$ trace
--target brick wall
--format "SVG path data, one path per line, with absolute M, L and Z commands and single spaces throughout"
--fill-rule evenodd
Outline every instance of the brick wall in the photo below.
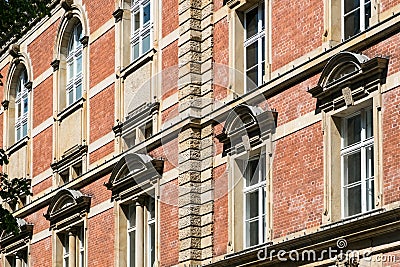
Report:
M 45 130 L 33 138 L 33 177 L 50 168 L 50 164 L 52 163 L 52 127 L 50 127 Z
M 383 95 L 383 110 L 382 108 L 383 116 L 383 141 L 382 139 L 383 149 L 383 200 L 385 204 L 400 200 L 400 171 L 399 167 L 400 157 L 400 144 L 399 140 L 400 132 L 400 87 L 397 88 Z
M 219 100 L 226 98 L 227 94 L 227 89 L 229 85 L 229 67 L 228 69 L 229 61 L 229 35 L 227 34 L 229 31 L 229 27 L 227 18 L 224 18 L 216 23 L 214 27 L 214 41 L 213 50 L 214 60 L 215 64 L 217 64 L 214 68 L 214 99 Z
M 51 76 L 34 88 L 33 93 L 33 99 L 34 97 L 33 106 L 33 129 L 39 125 L 47 119 L 51 117 L 53 113 L 53 77 Z
M 24 218 L 26 222 L 34 224 L 33 233 L 34 234 L 38 233 L 44 230 L 49 229 L 50 225 L 49 221 L 47 221 L 43 214 L 47 213 L 48 206 L 47 208 L 47 206 L 43 208 L 42 208 L 35 212 Z
M 28 46 L 28 52 L 32 63 L 33 73 L 34 78 L 38 77 L 41 74 L 46 70 L 50 68 L 50 64 L 53 60 L 54 46 L 56 38 L 59 25 L 59 21 L 57 21 L 48 28 L 31 43 Z
M 90 154 L 90 164 L 91 164 L 114 152 L 114 140 L 113 140 L 100 148 L 91 153 Z
M 178 0 L 163 0 L 162 3 L 162 37 L 164 37 L 173 31 L 178 28 L 179 24 L 178 23 Z
M 214 205 L 214 233 L 213 237 L 214 245 L 214 256 L 219 256 L 224 254 L 227 252 L 228 236 L 228 176 L 226 168 L 226 163 L 213 169 L 213 174 L 215 186 L 214 197 L 215 200 Z
M 276 145 L 273 161 L 273 234 L 275 238 L 283 236 L 287 234 L 320 225 L 323 211 L 323 185 L 324 181 L 323 174 L 323 147 L 321 123 L 317 123 L 310 126 L 279 140 Z
M 31 262 L 31 267 L 37 267 L 52 266 L 52 246 L 51 237 L 42 240 L 32 245 L 30 250 Z
M 114 27 L 90 45 L 90 88 L 91 88 L 110 75 L 115 72 L 114 68 L 115 60 L 114 56 L 115 52 L 115 47 L 114 34 L 115 36 Z
M 160 233 L 160 247 L 159 245 L 160 253 L 160 258 L 161 266 L 172 266 L 178 263 L 179 246 L 178 225 L 178 208 L 177 204 L 178 196 L 178 183 L 176 179 L 166 184 L 162 185 L 160 189 L 161 192 L 160 197 L 160 229 L 163 229 Z
M 86 13 L 88 17 L 89 25 L 90 29 L 90 33 L 92 33 L 109 20 L 112 19 L 112 13 L 114 12 L 115 8 L 115 1 L 113 0 L 102 0 L 101 2 L 89 0 L 82 0 L 83 4 L 87 12 Z
M 178 151 L 178 139 L 174 139 L 170 141 L 162 140 L 162 146 L 159 147 L 153 150 L 148 152 L 148 153 L 151 157 L 160 159 L 160 158 L 164 159 L 164 168 L 163 172 L 165 173 L 177 167 L 178 165 L 178 154 L 175 152 Z
M 315 111 L 316 105 L 316 99 L 312 97 L 312 95 L 307 92 L 308 89 L 316 86 L 320 75 L 317 75 L 307 80 L 295 85 L 281 93 L 268 99 L 264 104 L 260 104 L 260 107 L 264 110 L 276 109 L 278 113 L 278 126 L 286 123 L 304 115 L 310 112 Z
M 111 191 L 107 190 L 107 189 L 104 185 L 104 183 L 108 182 L 109 178 L 110 178 L 110 174 L 97 179 L 91 183 L 80 189 L 79 189 L 83 194 L 91 196 L 91 207 L 93 207 L 107 200 L 111 200 Z
M 92 218 L 88 219 L 88 229 L 87 233 L 88 247 L 87 255 L 88 259 L 88 266 L 105 267 L 109 267 L 114 266 L 114 239 L 115 233 L 114 229 L 115 221 L 113 208 L 99 214 Z
M 381 12 L 387 11 L 387 10 L 396 6 L 400 4 L 400 1 L 398 0 L 382 0 L 380 1 L 381 5 Z
M 276 70 L 303 55 L 319 47 L 322 43 L 324 12 L 323 1 L 317 0 L 298 1 L 282 0 L 280 1 L 272 1 L 272 71 Z
M 114 85 L 111 85 L 90 99 L 90 142 L 94 142 L 101 137 L 111 132 L 114 124 Z
M 49 177 L 32 187 L 32 193 L 34 197 L 36 195 L 51 187 L 52 185 L 52 177 Z
M 177 92 L 178 92 L 177 84 L 178 78 L 178 41 L 175 41 L 168 46 L 162 50 L 162 92 L 161 99 L 165 99 Z
M 394 35 L 361 52 L 370 58 L 373 58 L 377 56 L 385 56 L 389 57 L 389 61 L 388 76 L 400 71 L 400 47 L 397 45 L 400 41 L 400 32 Z

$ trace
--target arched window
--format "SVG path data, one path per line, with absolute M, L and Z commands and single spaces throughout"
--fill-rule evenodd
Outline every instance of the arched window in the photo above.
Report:
M 28 107 L 29 103 L 28 98 L 28 90 L 27 86 L 28 80 L 28 76 L 25 67 L 21 72 L 18 78 L 18 83 L 15 92 L 15 141 L 17 142 L 26 136 L 27 136 L 28 124 Z
M 79 23 L 74 26 L 71 36 L 69 40 L 67 54 L 66 58 L 67 68 L 67 86 L 66 90 L 67 96 L 67 106 L 71 105 L 82 97 L 82 82 L 83 78 L 82 71 L 82 56 L 83 46 L 81 42 L 82 36 L 82 25 Z

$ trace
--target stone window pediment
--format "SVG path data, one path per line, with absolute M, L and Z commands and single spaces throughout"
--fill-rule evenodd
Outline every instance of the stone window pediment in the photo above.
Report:
M 389 59 L 384 57 L 377 57 L 370 59 L 366 56 L 349 52 L 341 52 L 331 58 L 325 66 L 322 72 L 319 80 L 316 86 L 308 91 L 317 99 L 317 109 L 327 111 L 341 107 L 345 105 L 352 105 L 353 101 L 366 97 L 370 93 L 377 90 L 379 85 L 385 83 Z
M 246 105 L 239 105 L 232 110 L 228 115 L 225 123 L 223 132 L 216 137 L 224 144 L 224 153 L 235 154 L 241 152 L 257 145 L 269 138 L 269 135 L 273 133 L 276 126 L 277 112 L 273 111 L 264 111 L 257 107 Z
M 2 253 L 6 253 L 17 250 L 26 245 L 27 242 L 31 239 L 33 231 L 33 224 L 28 223 L 24 220 L 19 218 L 17 218 L 18 228 L 19 228 L 19 232 L 18 234 L 8 233 L 8 234 L 3 231 L 3 232 L 0 236 L 0 252 Z
M 149 156 L 144 154 L 130 153 L 121 158 L 114 167 L 109 180 L 105 185 L 108 189 L 112 191 L 112 199 L 118 198 L 121 199 L 131 195 L 136 194 L 153 185 L 155 181 L 161 177 L 163 169 L 164 161 L 159 159 L 154 159 Z
M 90 207 L 91 197 L 83 194 L 78 191 L 67 189 L 62 189 L 53 197 L 50 204 L 46 214 L 44 214 L 45 218 L 50 221 L 50 227 L 53 227 L 67 220 L 69 224 L 71 219 L 79 219 L 82 213 L 88 212 Z

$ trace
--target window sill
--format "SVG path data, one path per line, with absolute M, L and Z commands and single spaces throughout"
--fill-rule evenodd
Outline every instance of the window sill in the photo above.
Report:
M 125 79 L 128 75 L 132 73 L 147 63 L 153 60 L 153 57 L 156 52 L 155 48 L 151 49 L 147 52 L 138 58 L 133 61 L 126 67 L 120 71 L 119 77 L 123 77 Z
M 26 136 L 20 140 L 7 149 L 7 151 L 6 151 L 9 156 L 11 155 L 23 147 L 27 145 L 28 141 L 30 138 L 27 136 Z
M 60 121 L 61 121 L 73 113 L 77 110 L 83 107 L 83 103 L 85 102 L 85 98 L 82 97 L 74 103 L 66 108 L 62 111 L 57 114 L 57 120 Z

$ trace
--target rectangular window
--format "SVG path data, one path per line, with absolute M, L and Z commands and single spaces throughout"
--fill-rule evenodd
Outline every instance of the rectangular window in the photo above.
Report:
M 127 267 L 134 267 L 137 260 L 136 257 L 139 257 L 138 253 L 143 253 L 142 257 L 140 257 L 143 260 L 143 266 L 150 267 L 154 266 L 156 254 L 155 249 L 156 236 L 155 235 L 156 231 L 155 210 L 155 200 L 151 197 L 146 197 L 144 201 L 139 203 L 135 202 L 127 206 Z M 143 245 L 143 251 L 136 251 L 137 242 Z M 137 209 L 141 209 L 141 212 L 137 213 Z M 143 235 L 140 235 L 138 231 L 142 231 Z M 141 220 L 142 224 L 138 225 Z M 144 238 L 139 240 L 141 236 Z M 138 216 L 144 216 L 142 217 L 136 217 Z
M 345 40 L 369 28 L 369 20 L 371 17 L 371 0 L 342 0 L 342 38 Z
M 374 208 L 374 141 L 373 132 L 372 109 L 364 109 L 343 119 L 342 124 L 342 142 L 341 155 L 342 177 L 342 213 L 344 217 L 347 217 L 369 211 Z
M 135 258 L 136 252 L 135 254 L 136 234 L 136 206 L 134 202 L 133 204 L 129 205 L 128 218 L 128 240 L 127 244 L 128 252 L 128 266 L 130 267 L 134 267 L 135 265 Z
M 6 256 L 6 267 L 28 267 L 28 253 L 26 248 L 24 249 L 18 250 L 18 251 L 12 254 Z
M 153 25 L 152 18 L 151 5 L 151 1 L 147 0 L 133 0 L 131 6 L 131 42 L 131 57 L 132 61 L 137 59 L 142 55 L 149 51 L 152 47 L 153 34 L 152 29 Z
M 244 17 L 244 24 L 245 30 L 244 39 L 244 46 L 245 50 L 244 55 L 245 59 L 244 59 L 246 79 L 245 80 L 245 87 L 247 92 L 253 90 L 259 86 L 263 84 L 264 80 L 265 72 L 265 48 L 266 44 L 265 39 L 265 6 L 263 2 L 249 10 L 245 12 Z
M 265 203 L 266 197 L 265 155 L 263 154 L 260 156 L 252 158 L 243 161 L 244 179 L 244 185 L 243 189 L 244 197 L 244 236 L 245 248 L 264 243 L 266 240 L 266 207 Z

